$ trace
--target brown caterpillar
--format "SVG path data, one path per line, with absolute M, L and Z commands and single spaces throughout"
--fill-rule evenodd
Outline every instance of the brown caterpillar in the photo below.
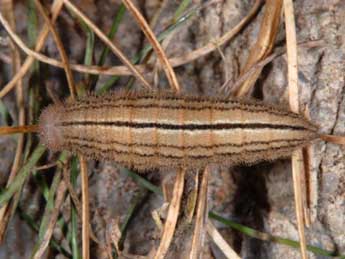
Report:
M 264 160 L 272 160 L 283 157 L 288 157 L 293 150 L 301 147 L 318 138 L 317 128 L 298 114 L 260 103 L 232 99 L 193 97 L 184 97 L 171 94 L 124 93 L 101 97 L 91 96 L 75 102 L 54 104 L 45 109 L 40 118 L 40 133 L 42 142 L 49 148 L 53 150 L 68 150 L 74 153 L 79 153 L 93 159 L 115 161 L 127 167 L 140 169 L 163 168 L 169 167 L 174 168 L 180 167 L 190 169 L 200 168 L 209 164 L 232 165 L 242 163 L 250 164 Z

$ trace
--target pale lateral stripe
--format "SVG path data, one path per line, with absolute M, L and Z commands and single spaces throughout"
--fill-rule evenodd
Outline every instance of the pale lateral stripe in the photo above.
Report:
M 239 109 L 228 111 L 218 112 L 220 111 L 213 111 L 214 116 L 213 117 L 212 124 L 238 124 L 261 123 L 266 123 L 274 125 L 286 124 L 292 126 L 297 125 L 301 125 L 301 120 L 297 118 L 292 118 L 288 116 L 279 116 L 265 113 L 267 112 L 244 112 Z M 183 125 L 178 123 L 178 113 L 172 115 L 176 115 L 168 118 L 163 118 L 162 116 L 158 116 L 157 121 L 149 115 L 157 111 L 157 107 L 151 110 L 141 110 L 142 116 L 135 117 L 129 122 L 136 123 L 158 123 L 176 125 Z M 117 113 L 115 110 L 111 116 L 99 116 L 93 111 L 88 111 L 88 119 L 90 122 L 90 118 L 98 118 L 91 121 L 98 122 L 110 122 L 112 121 L 125 122 L 129 121 L 127 116 L 122 116 L 120 109 Z M 182 124 L 190 124 L 205 125 L 209 124 L 209 120 L 206 118 L 202 120 L 198 119 L 185 119 Z M 81 122 L 85 121 L 85 117 L 70 114 L 70 118 L 61 120 L 61 122 Z M 236 113 L 243 112 L 243 116 L 235 116 L 232 114 L 238 114 Z M 204 110 L 205 115 L 211 111 L 209 110 Z M 190 113 L 190 111 L 181 109 L 186 113 Z M 163 114 L 164 110 L 158 112 Z M 108 112 L 105 108 L 103 112 Z M 260 116 L 260 113 L 262 113 L 263 116 Z M 186 117 L 192 117 L 191 115 Z M 218 117 L 224 117 L 222 118 L 216 118 Z

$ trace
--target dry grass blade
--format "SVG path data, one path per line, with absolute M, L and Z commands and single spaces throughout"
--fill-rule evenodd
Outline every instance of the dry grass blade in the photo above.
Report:
M 63 170 L 63 180 L 65 181 L 66 185 L 67 188 L 70 196 L 71 197 L 78 214 L 81 218 L 82 212 L 82 206 L 80 201 L 79 201 L 77 193 L 74 190 L 72 185 L 70 181 L 70 174 L 69 170 L 65 167 Z
M 313 150 L 311 145 L 309 145 L 302 149 L 304 171 L 303 188 L 305 195 L 305 206 L 304 211 L 305 225 L 309 228 L 316 218 L 317 214 L 318 184 L 317 175 L 314 173 L 312 173 L 312 166 L 311 159 L 313 156 Z
M 237 255 L 237 254 L 227 243 L 215 227 L 210 220 L 208 220 L 207 225 L 207 231 L 209 235 L 215 243 L 220 249 L 228 259 L 240 259 L 241 257 Z
M 0 98 L 3 98 L 6 94 L 10 92 L 16 84 L 27 72 L 31 66 L 34 61 L 34 58 L 30 56 L 30 57 L 26 58 L 25 62 L 23 64 L 20 69 L 10 81 L 1 89 L 0 94 Z M 35 50 L 38 51 L 42 48 L 45 42 L 45 40 L 48 34 L 48 27 L 44 26 L 38 37 L 36 45 Z M 62 8 L 63 4 L 63 0 L 55 0 L 52 5 L 51 10 L 52 16 L 52 20 L 54 23 L 56 19 Z M 19 46 L 18 42 L 16 42 Z
M 70 196 L 76 208 L 77 214 L 81 221 L 82 219 L 82 205 L 78 198 L 78 196 L 72 185 L 70 181 L 70 171 L 65 168 L 63 170 L 63 178 L 65 182 Z M 93 232 L 90 224 L 90 238 L 96 243 L 100 245 L 101 244 Z
M 209 169 L 210 168 L 206 167 L 202 175 L 202 179 L 201 184 L 199 188 L 199 192 L 198 196 L 196 216 L 195 222 L 195 226 L 193 235 L 192 244 L 191 250 L 189 258 L 192 259 L 196 259 L 200 258 L 202 250 L 205 240 L 205 236 L 207 229 L 208 212 L 207 199 L 208 182 L 209 176 Z
M 168 79 L 170 86 L 174 88 L 178 92 L 180 92 L 180 87 L 178 82 L 174 71 L 170 63 L 157 39 L 149 26 L 144 18 L 134 5 L 131 0 L 124 0 L 122 1 L 129 11 L 130 11 L 137 21 L 140 27 L 141 28 L 151 44 L 157 55 L 157 56 L 161 63 Z
M 243 18 L 235 27 L 225 34 L 219 38 L 213 40 L 209 43 L 204 46 L 179 57 L 173 58 L 169 60 L 172 66 L 175 67 L 180 66 L 186 64 L 215 50 L 220 46 L 221 46 L 233 38 L 236 34 L 240 32 L 244 27 L 256 14 L 260 7 L 262 3 L 262 1 L 260 0 L 256 0 L 256 1 L 252 8 L 246 17 Z
M 180 211 L 180 207 L 184 186 L 185 170 L 181 169 L 177 173 L 173 192 L 172 199 L 170 203 L 167 218 L 164 227 L 163 235 L 162 236 L 159 247 L 156 254 L 154 258 L 157 259 L 164 259 L 167 252 L 173 237 L 175 230 L 179 213 Z
M 20 166 L 22 161 L 22 152 L 24 145 L 24 135 L 23 133 L 18 136 L 16 149 L 15 156 L 7 183 L 7 186 L 9 186 L 15 177 Z M 23 84 L 22 80 L 18 80 L 16 87 L 16 99 L 18 110 L 18 125 L 21 126 L 25 124 L 24 94 L 23 91 Z M 8 202 L 0 209 L 0 241 L 3 240 L 4 234 L 6 231 L 9 219 L 10 219 L 10 210 L 8 210 Z M 9 20 L 12 28 L 16 28 L 16 23 L 13 10 L 13 0 L 3 1 L 0 7 L 6 13 Z M 13 44 L 11 44 L 12 54 L 12 70 L 14 75 L 19 70 L 21 65 L 21 61 L 19 52 Z
M 80 165 L 81 178 L 82 198 L 82 258 L 85 259 L 89 259 L 90 254 L 89 251 L 89 240 L 90 234 L 89 225 L 89 197 L 88 182 L 88 178 L 87 167 L 85 158 L 81 155 L 79 155 Z
M 276 51 L 264 59 L 254 65 L 248 70 L 237 78 L 235 83 L 231 85 L 231 91 L 236 91 L 245 81 L 251 77 L 257 72 L 262 71 L 263 67 L 270 63 L 275 59 L 280 56 L 285 54 L 286 52 L 286 48 Z M 316 40 L 318 41 L 314 41 L 302 42 L 297 45 L 300 47 L 311 48 L 323 46 L 325 44 L 323 40 Z M 230 79 L 223 84 L 223 85 L 220 90 L 225 90 L 230 82 Z
M 302 164 L 303 159 L 302 150 L 296 150 L 292 155 L 292 170 L 293 178 L 294 192 L 295 206 L 299 237 L 300 239 L 300 243 L 302 258 L 305 259 L 307 258 L 306 249 L 306 243 L 304 227 L 304 208 L 303 203 L 301 183 L 302 181 L 301 177 L 301 173 L 305 173 L 304 172 Z
M 48 32 L 48 28 L 44 27 L 39 37 L 36 47 L 36 51 L 29 49 L 24 43 L 10 28 L 6 26 L 6 20 L 1 20 L 1 14 L 0 17 L 0 21 L 5 21 L 4 27 L 19 47 L 29 56 L 25 61 L 21 68 L 18 72 L 11 80 L 0 92 L 0 99 L 4 96 L 14 87 L 16 82 L 25 75 L 35 59 L 53 66 L 63 68 L 63 63 L 55 59 L 46 56 L 37 52 L 43 45 Z M 173 67 L 181 66 L 213 51 L 234 37 L 248 22 L 257 12 L 261 4 L 261 0 L 257 0 L 250 12 L 237 26 L 220 38 L 216 39 L 204 46 L 182 56 L 169 59 L 169 61 Z M 76 64 L 70 64 L 71 69 L 83 73 L 93 74 L 114 75 L 123 76 L 128 75 L 132 75 L 132 72 L 125 66 L 104 67 L 94 66 L 88 66 Z M 54 22 L 62 6 L 57 4 L 64 0 L 58 0 L 52 7 L 52 21 Z M 139 65 L 135 68 L 141 73 L 146 73 L 150 71 L 149 66 Z M 217 41 L 217 44 L 213 43 Z
M 51 32 L 56 43 L 57 48 L 61 57 L 67 80 L 71 96 L 73 100 L 76 98 L 76 93 L 75 86 L 68 59 L 66 52 L 64 49 L 62 42 L 58 34 L 54 28 L 49 18 L 46 14 L 44 9 L 39 0 L 35 0 L 35 4 L 40 13 L 43 17 L 48 27 Z
M 13 30 L 8 22 L 0 12 L 0 21 L 12 39 L 19 47 L 24 52 L 28 55 L 42 62 L 55 66 L 63 68 L 63 63 L 56 60 L 52 58 L 50 58 L 44 55 L 34 51 L 27 47 L 25 44 Z M 26 64 L 24 63 L 23 67 Z
M 89 209 L 88 186 L 88 179 L 86 162 L 84 158 L 80 155 L 80 161 L 82 180 L 82 232 L 83 254 L 83 258 L 89 259 L 89 239 L 90 235 L 89 224 L 90 226 L 89 219 Z M 76 97 L 76 92 L 73 78 L 69 64 L 68 58 L 63 46 L 61 39 L 52 25 L 43 8 L 43 7 L 38 0 L 34 0 L 37 7 L 44 19 L 47 24 L 49 29 L 52 33 L 58 50 L 62 60 L 70 91 L 73 101 Z
M 284 0 L 284 6 L 285 20 L 287 45 L 288 67 L 289 102 L 291 111 L 299 114 L 298 82 L 297 42 L 296 38 L 295 23 L 293 6 L 293 2 L 290 0 Z M 301 183 L 301 174 L 304 173 L 304 169 L 300 162 L 303 161 L 303 155 L 302 150 L 296 150 L 292 155 L 292 168 L 294 191 L 295 201 L 296 215 L 297 219 L 299 236 L 300 240 L 302 258 L 305 259 L 307 258 L 307 252 L 305 235 L 304 228 L 304 210 L 303 201 L 305 201 L 305 196 L 303 196 L 302 188 Z
M 36 125 L 28 125 L 28 126 L 8 127 L 0 127 L 0 135 L 8 135 L 20 133 L 33 133 L 38 132 L 38 126 Z
M 66 184 L 62 180 L 58 186 L 54 209 L 53 210 L 45 233 L 43 239 L 39 248 L 35 254 L 33 258 L 35 259 L 39 259 L 43 258 L 43 255 L 47 248 L 51 239 L 55 225 L 57 221 L 60 209 L 64 201 L 64 199 L 66 191 Z
M 327 142 L 329 142 L 335 144 L 341 145 L 345 145 L 345 136 L 328 135 L 320 135 L 321 139 Z
M 51 58 L 29 48 L 25 44 L 16 34 L 11 28 L 8 23 L 0 13 L 0 21 L 3 25 L 5 29 L 11 37 L 15 43 L 19 46 L 22 51 L 29 56 L 21 68 L 18 72 L 8 84 L 4 87 L 0 93 L 0 98 L 6 95 L 15 85 L 18 80 L 23 77 L 30 67 L 34 59 L 36 59 L 44 63 L 61 68 L 64 68 L 64 63 L 58 60 Z M 132 72 L 126 66 L 104 67 L 92 66 L 88 66 L 76 64 L 69 64 L 72 69 L 79 72 L 93 74 L 116 75 L 132 75 Z M 143 72 L 147 70 L 145 66 L 137 66 L 139 72 Z
M 266 2 L 264 16 L 261 24 L 259 36 L 256 42 L 253 47 L 252 47 L 246 64 L 242 70 L 241 74 L 245 73 L 254 65 L 266 57 L 270 54 L 273 48 L 278 30 L 279 26 L 282 3 L 282 0 L 267 0 Z M 240 96 L 244 96 L 248 94 L 258 78 L 262 70 L 258 70 L 260 71 L 255 72 L 251 77 L 246 80 L 238 90 L 234 92 L 234 96 L 238 97 Z
M 122 52 L 119 48 L 115 46 L 101 30 L 89 19 L 74 5 L 68 0 L 64 0 L 64 4 L 69 8 L 81 19 L 87 24 L 90 28 L 113 52 L 128 68 L 133 74 L 142 84 L 142 85 L 148 89 L 152 89 L 150 85 L 141 74 Z
M 197 206 L 198 194 L 199 186 L 200 170 L 197 170 L 197 171 L 194 176 L 194 181 L 193 190 L 188 195 L 188 199 L 186 208 L 186 212 L 185 212 L 188 224 L 191 224 L 193 220 Z
M 240 77 L 236 79 L 236 81 L 235 83 L 231 85 L 231 92 L 235 92 L 242 86 L 245 81 L 252 77 L 253 77 L 254 74 L 261 71 L 265 65 L 266 65 L 271 62 L 276 58 L 281 55 L 285 53 L 285 51 L 281 51 L 281 52 L 274 53 L 262 60 L 254 65 L 244 73 L 240 75 Z M 220 90 L 225 90 L 230 82 L 230 80 L 227 80 L 222 86 Z

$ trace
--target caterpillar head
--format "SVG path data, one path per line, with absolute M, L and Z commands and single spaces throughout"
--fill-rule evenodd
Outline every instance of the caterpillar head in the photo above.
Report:
M 60 129 L 58 125 L 64 112 L 64 108 L 63 104 L 60 103 L 51 105 L 44 109 L 40 116 L 39 121 L 39 132 L 41 143 L 51 150 L 56 151 L 61 150 L 63 142 L 63 137 Z

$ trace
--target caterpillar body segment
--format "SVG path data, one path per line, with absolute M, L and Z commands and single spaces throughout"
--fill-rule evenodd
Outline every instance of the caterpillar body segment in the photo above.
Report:
M 288 157 L 292 151 L 305 145 L 318 138 L 317 128 L 301 116 L 277 107 L 268 106 L 258 102 L 251 102 L 235 99 L 231 99 L 179 96 L 171 94 L 121 93 L 102 97 L 90 96 L 75 102 L 54 104 L 45 109 L 40 118 L 40 133 L 42 142 L 53 150 L 68 150 L 74 153 L 80 153 L 92 159 L 115 161 L 125 166 L 142 170 L 156 168 L 175 168 L 198 169 L 210 164 L 233 165 L 241 163 L 250 164 L 265 160 L 272 160 L 283 157 Z

